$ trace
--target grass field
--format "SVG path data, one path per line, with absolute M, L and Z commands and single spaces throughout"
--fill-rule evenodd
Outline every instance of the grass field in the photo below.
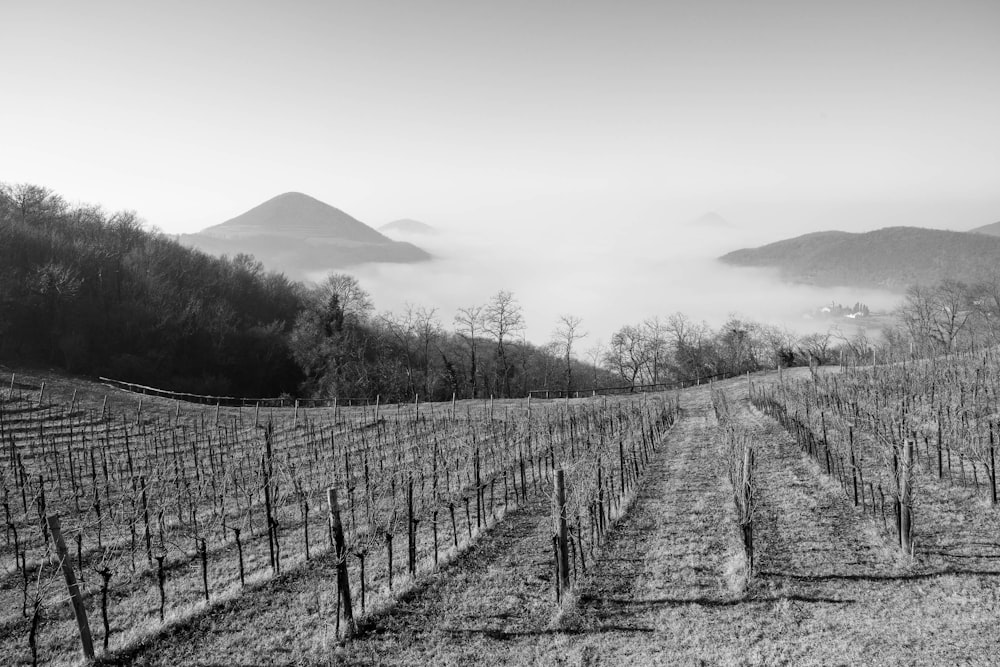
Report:
M 157 600 L 146 596 L 133 603 L 134 619 L 118 616 L 113 650 L 98 656 L 101 664 L 631 664 L 819 665 L 842 664 L 996 664 L 1000 658 L 1000 512 L 975 490 L 919 469 L 913 557 L 899 552 L 893 532 L 880 516 L 864 511 L 777 423 L 749 404 L 746 378 L 719 383 L 729 402 L 729 420 L 750 434 L 757 449 L 754 572 L 747 578 L 720 433 L 708 386 L 680 392 L 680 419 L 661 435 L 648 465 L 614 509 L 615 525 L 577 567 L 574 590 L 559 604 L 555 601 L 552 545 L 553 509 L 544 488 L 521 502 L 496 507 L 484 525 L 434 565 L 425 557 L 415 577 L 399 575 L 392 591 L 380 582 L 354 637 L 338 627 L 335 560 L 330 549 L 318 548 L 309 561 L 295 556 L 278 576 L 271 576 L 258 549 L 258 567 L 245 589 L 235 585 L 229 572 L 207 603 L 197 601 L 197 584 L 187 606 L 176 609 L 164 625 L 152 618 Z M 80 662 L 67 603 L 61 623 L 42 630 L 61 639 L 39 655 L 41 662 Z M 23 621 L 6 625 L 8 637 L 0 643 L 6 663 L 30 662 Z M 2 586 L 10 592 L 19 582 L 9 573 Z M 777 382 L 774 375 L 754 378 L 755 383 Z M 169 417 L 171 404 L 157 408 Z

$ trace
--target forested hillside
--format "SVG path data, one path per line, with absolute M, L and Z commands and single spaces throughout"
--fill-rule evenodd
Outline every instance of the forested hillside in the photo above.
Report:
M 249 256 L 220 260 L 182 247 L 163 235 L 144 230 L 135 212 L 109 213 L 93 206 L 74 206 L 44 187 L 21 185 L 0 188 L 0 359 L 30 361 L 59 366 L 73 372 L 108 375 L 184 389 L 216 392 L 293 390 L 302 376 L 288 354 L 286 335 L 301 305 L 301 288 L 278 274 L 267 273 Z
M 436 310 L 414 306 L 403 313 L 376 313 L 371 299 L 353 277 L 335 273 L 320 285 L 304 285 L 265 269 L 252 255 L 215 258 L 146 228 L 134 211 L 109 213 L 96 206 L 72 205 L 44 186 L 0 184 L 0 363 L 52 365 L 74 373 L 101 375 L 182 391 L 243 396 L 309 395 L 316 396 L 382 396 L 384 400 L 459 396 L 520 395 L 540 386 L 587 386 L 616 383 L 615 376 L 558 353 L 553 346 L 537 347 L 522 339 L 523 319 L 517 300 L 503 291 L 489 305 L 473 306 L 455 318 L 455 332 L 446 331 Z
M 864 233 L 829 231 L 812 233 L 755 248 L 737 250 L 720 258 L 723 262 L 739 266 L 774 267 L 787 281 L 824 286 L 841 286 L 888 289 L 901 292 L 913 285 L 932 285 L 947 279 L 968 283 L 980 282 L 993 276 L 1000 261 L 1000 239 L 981 234 L 909 227 L 892 227 Z
M 175 390 L 218 395 L 366 398 L 399 401 L 522 396 L 537 388 L 576 391 L 596 387 L 624 387 L 700 379 L 816 361 L 823 363 L 838 360 L 841 350 L 852 357 L 868 358 L 876 341 L 831 327 L 829 332 L 798 336 L 783 328 L 734 315 L 716 329 L 677 313 L 623 325 L 605 342 L 587 336 L 586 324 L 570 313 L 552 313 L 552 337 L 541 345 L 526 341 L 524 312 L 515 295 L 502 289 L 481 302 L 448 314 L 422 304 L 410 304 L 400 312 L 379 311 L 364 287 L 352 276 L 334 272 L 318 284 L 302 284 L 266 270 L 252 255 L 215 258 L 144 227 L 135 212 L 108 213 L 95 206 L 73 205 L 43 186 L 0 184 L 0 364 L 55 366 L 73 373 L 105 376 Z M 996 282 L 968 285 L 952 281 L 910 292 L 899 314 L 905 328 L 885 332 L 883 343 L 903 349 L 917 344 L 956 350 L 994 337 Z

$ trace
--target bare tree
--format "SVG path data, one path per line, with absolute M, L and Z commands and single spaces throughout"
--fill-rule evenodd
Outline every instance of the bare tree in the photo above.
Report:
M 382 326 L 398 344 L 402 348 L 405 362 L 405 369 L 407 381 L 407 393 L 412 397 L 416 390 L 413 375 L 413 361 L 412 346 L 416 326 L 413 305 L 406 303 L 402 315 L 396 315 L 390 312 L 384 313 L 377 319 Z
M 460 308 L 454 318 L 454 323 L 458 336 L 468 345 L 470 360 L 469 376 L 470 384 L 470 398 L 475 398 L 477 394 L 477 338 L 484 333 L 485 319 L 485 308 L 481 306 L 469 306 L 471 307 Z
M 647 375 L 652 384 L 658 384 L 661 379 L 661 368 L 667 357 L 666 338 L 668 329 L 666 324 L 657 316 L 644 320 L 641 326 L 644 344 L 646 348 Z
M 834 341 L 834 337 L 833 332 L 829 331 L 824 333 L 811 333 L 799 339 L 798 346 L 811 367 L 813 359 L 818 365 L 823 365 L 829 363 L 830 348 Z
M 328 302 L 331 295 L 336 295 L 340 307 L 345 317 L 353 319 L 357 322 L 362 322 L 366 321 L 374 309 L 374 305 L 369 294 L 360 285 L 357 279 L 349 274 L 337 273 L 331 273 L 318 287 L 318 293 L 320 297 L 320 301 L 324 303 Z
M 553 333 L 553 342 L 559 354 L 564 358 L 565 364 L 564 374 L 565 384 L 567 395 L 572 389 L 572 361 L 573 347 L 576 341 L 587 336 L 586 332 L 580 332 L 581 318 L 571 315 L 561 315 L 558 319 L 557 326 Z
M 954 351 L 960 335 L 968 323 L 972 314 L 970 290 L 965 284 L 954 280 L 946 279 L 935 287 L 913 286 L 907 290 L 906 299 L 897 312 L 913 342 L 924 354 L 935 348 L 941 351 L 950 352 Z
M 420 307 L 416 312 L 414 319 L 414 329 L 422 355 L 423 385 L 424 395 L 429 401 L 431 393 L 431 348 L 441 335 L 441 324 L 436 315 L 437 309 Z
M 592 386 L 597 387 L 598 383 L 599 373 L 601 365 L 604 359 L 606 347 L 602 340 L 598 339 L 591 347 L 587 349 L 585 353 L 591 365 L 593 377 L 591 382 Z
M 553 368 L 556 364 L 555 359 L 559 357 L 560 350 L 557 342 L 551 341 L 540 348 L 540 373 L 541 386 L 548 388 L 550 385 L 550 379 L 554 369 Z
M 863 327 L 858 327 L 854 335 L 850 337 L 838 327 L 835 326 L 830 329 L 831 336 L 837 340 L 844 351 L 844 362 L 848 364 L 851 360 L 858 361 L 870 359 L 872 346 L 868 335 Z
M 674 357 L 677 373 L 682 379 L 694 377 L 700 378 L 709 361 L 711 331 L 706 323 L 695 323 L 682 313 L 678 312 L 668 317 L 664 328 Z
M 970 308 L 970 290 L 966 284 L 952 279 L 944 279 L 934 291 L 936 296 L 938 312 L 937 325 L 937 337 L 941 345 L 949 352 L 955 351 L 958 340 L 968 324 L 972 312 Z
M 493 337 L 496 342 L 496 355 L 499 366 L 498 370 L 499 376 L 496 380 L 496 391 L 502 395 L 510 395 L 510 376 L 511 366 L 507 355 L 506 344 L 514 334 L 521 332 L 525 326 L 522 310 L 520 305 L 511 292 L 502 289 L 491 300 L 485 308 L 484 330 Z
M 7 189 L 5 198 L 9 200 L 15 213 L 19 218 L 21 222 L 32 223 L 45 218 L 64 213 L 68 206 L 63 198 L 48 188 L 30 184 L 15 184 Z
M 794 343 L 796 338 L 795 334 L 784 328 L 774 325 L 759 323 L 749 323 L 751 334 L 751 343 L 755 348 L 754 356 L 758 359 L 761 364 L 769 368 L 776 368 L 783 365 L 788 365 L 794 358 Z
M 609 348 L 605 355 L 605 363 L 634 389 L 638 378 L 647 362 L 646 355 L 647 350 L 643 343 L 640 327 L 628 325 L 618 330 L 612 337 Z

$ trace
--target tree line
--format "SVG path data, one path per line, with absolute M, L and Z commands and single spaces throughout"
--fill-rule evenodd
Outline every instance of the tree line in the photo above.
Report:
M 38 185 L 0 183 L 0 362 L 47 364 L 75 373 L 99 375 L 186 392 L 246 396 L 274 395 L 373 397 L 379 394 L 385 400 L 439 400 L 453 397 L 516 396 L 541 386 L 577 387 L 587 382 L 614 383 L 613 374 L 578 360 L 571 349 L 579 331 L 548 345 L 536 346 L 526 340 L 523 310 L 512 292 L 500 291 L 484 304 L 458 309 L 448 330 L 438 310 L 409 305 L 402 313 L 376 313 L 371 298 L 351 275 L 333 274 L 318 285 L 304 285 L 267 270 L 253 256 L 215 257 L 180 245 L 175 239 L 146 227 L 134 211 L 108 213 L 98 206 L 72 205 L 54 191 Z
M 304 305 L 293 324 L 289 338 L 290 352 L 304 374 L 302 393 L 316 397 L 380 397 L 386 401 L 429 400 L 525 396 L 530 390 L 546 387 L 577 390 L 597 383 L 618 384 L 612 372 L 578 360 L 573 354 L 573 343 L 582 336 L 578 318 L 564 316 L 560 321 L 575 322 L 576 329 L 569 333 L 557 327 L 551 343 L 539 346 L 526 340 L 523 309 L 513 293 L 501 289 L 484 304 L 460 308 L 453 316 L 449 330 L 437 309 L 407 304 L 401 312 L 376 312 L 372 299 L 353 276 L 334 272 L 319 284 L 304 289 Z
M 252 257 L 215 258 L 184 248 L 168 236 L 146 230 L 134 211 L 107 213 L 97 206 L 71 205 L 51 190 L 37 185 L 0 185 L 0 358 L 10 362 L 37 363 L 60 367 L 74 373 L 99 374 L 181 390 L 207 393 L 293 391 L 302 377 L 288 350 L 287 335 L 301 305 L 301 287 L 279 274 L 266 272 Z
M 968 283 L 953 279 L 946 279 L 931 285 L 915 285 L 908 288 L 903 302 L 896 312 L 898 323 L 884 331 L 887 347 L 914 356 L 928 356 L 960 352 L 1000 344 L 1000 270 L 980 281 Z
M 335 272 L 318 284 L 301 284 L 269 270 L 249 254 L 217 258 L 180 245 L 175 239 L 146 227 L 134 211 L 109 213 L 96 206 L 70 204 L 47 187 L 0 183 L 0 362 L 50 364 L 74 373 L 97 375 L 195 393 L 243 396 L 360 397 L 397 401 L 522 396 L 535 389 L 577 391 L 597 387 L 625 387 L 686 381 L 806 363 L 835 361 L 841 349 L 862 356 L 874 346 L 863 333 L 850 339 L 835 332 L 797 336 L 785 329 L 733 315 L 718 329 L 678 313 L 620 327 L 607 342 L 591 340 L 580 317 L 565 313 L 556 318 L 549 341 L 539 346 L 526 340 L 524 311 L 514 294 L 502 289 L 483 303 L 463 307 L 449 315 L 421 305 L 408 305 L 399 312 L 377 312 L 371 297 L 353 276 Z M 905 335 L 927 347 L 954 348 L 977 335 L 982 341 L 1000 315 L 1000 282 L 971 287 L 950 283 L 911 290 L 900 319 L 905 328 L 888 331 L 884 339 L 895 345 Z

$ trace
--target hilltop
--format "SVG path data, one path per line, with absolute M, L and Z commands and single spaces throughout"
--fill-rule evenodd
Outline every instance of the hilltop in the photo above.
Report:
M 914 284 L 932 284 L 948 278 L 969 282 L 981 281 L 991 276 L 1000 262 L 1000 237 L 992 238 L 979 234 L 900 226 L 861 233 L 834 231 L 816 232 L 754 248 L 734 251 L 719 258 L 725 263 L 738 266 L 776 268 L 786 281 L 827 287 L 840 286 L 887 289 L 899 292 Z
M 1000 236 L 1000 222 L 985 225 L 969 230 L 970 233 L 985 234 L 995 236 Z
M 432 257 L 427 252 L 412 244 L 393 240 L 341 210 L 303 193 L 289 192 L 277 196 L 223 223 L 209 227 L 195 234 L 180 236 L 181 243 L 215 255 L 244 253 L 253 255 L 269 269 L 282 271 L 294 277 L 302 277 L 311 272 L 340 269 L 349 266 L 372 262 L 408 263 L 428 260 Z
M 706 229 L 731 229 L 734 225 L 728 220 L 714 211 L 705 214 L 693 220 L 689 223 L 691 227 Z
M 381 226 L 379 230 L 387 234 L 416 235 L 434 235 L 438 234 L 438 230 L 434 227 L 428 224 L 412 219 L 400 219 Z

